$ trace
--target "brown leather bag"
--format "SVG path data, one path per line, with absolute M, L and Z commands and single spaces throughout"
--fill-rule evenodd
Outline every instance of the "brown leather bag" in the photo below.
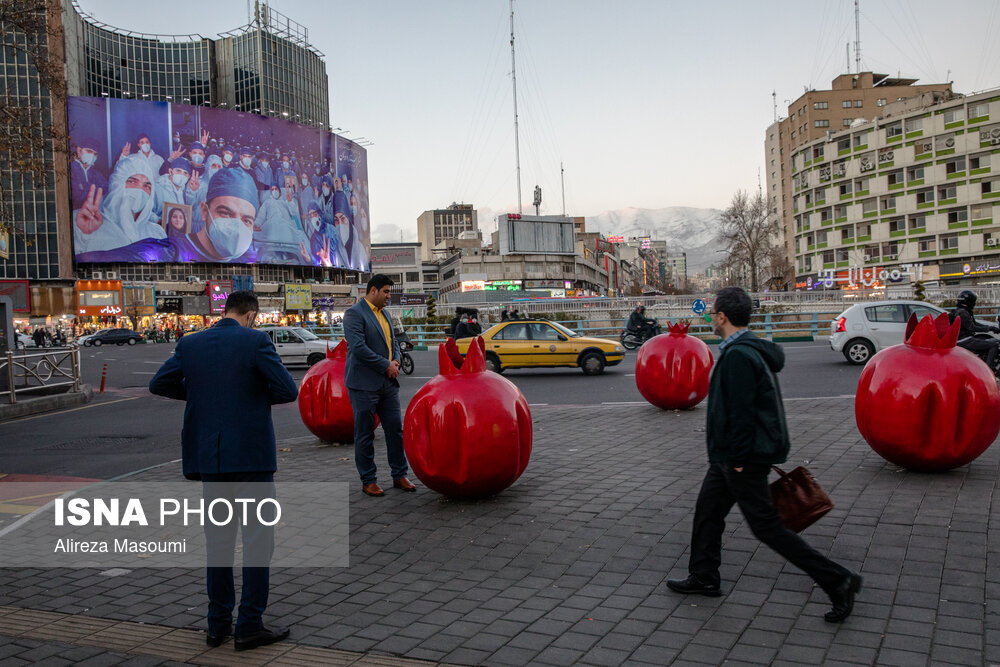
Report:
M 825 491 L 821 488 L 811 472 L 801 465 L 788 473 L 775 466 L 771 466 L 780 476 L 770 486 L 772 500 L 785 526 L 797 534 L 814 523 L 834 507 L 833 502 Z

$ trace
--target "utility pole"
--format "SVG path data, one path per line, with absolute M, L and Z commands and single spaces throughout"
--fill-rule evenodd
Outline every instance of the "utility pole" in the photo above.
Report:
M 519 214 L 523 213 L 522 209 L 521 190 L 521 180 L 519 156 L 519 143 L 516 80 L 515 46 L 514 25 L 514 0 L 510 0 L 510 14 L 511 30 L 510 43 L 511 47 L 513 99 L 514 109 L 514 127 L 515 149 L 517 188 L 518 212 Z

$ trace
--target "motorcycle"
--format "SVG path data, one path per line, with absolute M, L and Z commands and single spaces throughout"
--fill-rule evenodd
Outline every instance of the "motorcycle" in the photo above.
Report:
M 987 361 L 988 354 L 988 350 L 978 350 L 970 349 L 965 345 L 963 345 L 963 341 L 996 341 L 997 339 L 994 334 L 982 332 L 978 332 L 969 337 L 959 340 L 957 346 L 967 349 L 989 365 Z M 1000 383 L 1000 351 L 998 351 L 991 367 L 991 371 Z M 1000 315 L 997 318 L 997 325 L 1000 326 Z
M 652 336 L 646 330 L 638 331 L 633 331 L 626 328 L 621 331 L 620 336 L 620 342 L 627 350 L 633 350 L 638 348 L 651 337 L 662 333 L 662 329 L 657 320 L 653 318 L 652 329 Z
M 414 371 L 414 363 L 412 358 L 409 353 L 414 349 L 414 345 L 410 340 L 405 331 L 399 331 L 394 334 L 399 342 L 400 352 L 400 368 L 404 374 L 411 375 Z

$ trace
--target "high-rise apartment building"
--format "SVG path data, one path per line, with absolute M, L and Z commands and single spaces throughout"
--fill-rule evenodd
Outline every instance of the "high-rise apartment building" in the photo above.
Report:
M 877 287 L 920 280 L 947 283 L 971 283 L 1000 273 L 1000 90 L 965 97 L 931 91 L 879 107 L 879 116 L 798 145 L 787 154 L 786 178 L 790 191 L 791 229 L 787 231 L 798 288 L 842 288 Z
M 856 74 L 843 74 L 834 79 L 830 90 L 809 90 L 788 106 L 786 117 L 768 127 L 765 140 L 765 156 L 767 195 L 773 199 L 776 214 L 781 217 L 784 234 L 786 256 L 790 263 L 794 261 L 795 218 L 792 208 L 794 194 L 791 172 L 792 154 L 802 146 L 851 126 L 855 121 L 872 120 L 881 116 L 886 105 L 899 101 L 929 94 L 935 99 L 946 99 L 952 95 L 951 83 L 916 85 L 916 79 L 898 78 L 870 72 L 861 72 Z
M 418 240 L 421 244 L 422 259 L 431 260 L 434 255 L 434 247 L 439 243 L 446 240 L 457 239 L 462 232 L 473 232 L 480 235 L 477 213 L 472 204 L 453 204 L 444 209 L 424 211 L 417 219 Z

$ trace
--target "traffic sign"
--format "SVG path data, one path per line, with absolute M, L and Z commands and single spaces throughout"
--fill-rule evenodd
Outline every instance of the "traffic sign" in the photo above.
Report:
M 707 307 L 706 301 L 703 299 L 695 299 L 692 304 L 692 309 L 695 314 L 700 315 L 706 311 Z

